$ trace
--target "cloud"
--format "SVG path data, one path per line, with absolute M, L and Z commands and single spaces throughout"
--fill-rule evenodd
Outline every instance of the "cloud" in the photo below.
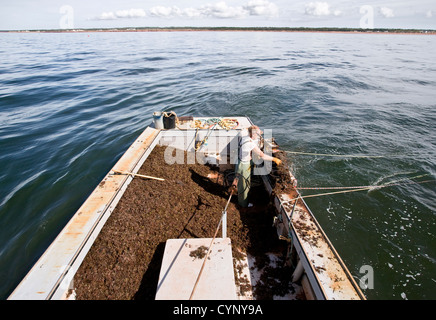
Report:
M 151 16 L 167 18 L 177 17 L 198 18 L 202 18 L 209 17 L 225 19 L 238 19 L 245 18 L 249 16 L 260 16 L 273 17 L 278 16 L 279 10 L 275 4 L 266 0 L 251 0 L 243 6 L 229 6 L 226 2 L 222 1 L 215 3 L 206 4 L 198 8 L 186 8 L 182 9 L 176 6 L 169 7 L 157 6 L 150 8 L 150 14 Z
M 333 14 L 334 16 L 338 16 L 342 15 L 342 12 L 339 10 L 334 10 Z
M 248 14 L 247 10 L 246 10 L 241 6 L 233 7 L 229 6 L 224 2 L 217 2 L 219 3 L 205 5 L 200 9 L 203 15 L 218 18 L 243 18 L 247 16 Z
M 267 0 L 249 0 L 245 5 L 239 6 L 230 6 L 224 1 L 206 4 L 197 8 L 190 7 L 182 9 L 176 6 L 171 6 L 167 7 L 163 6 L 155 6 L 148 10 L 149 15 L 153 17 L 166 18 L 182 17 L 185 18 L 206 18 L 208 17 L 226 19 L 239 19 L 251 16 L 278 17 L 279 11 L 278 7 L 273 3 Z M 145 9 L 131 9 L 127 10 L 123 10 L 104 12 L 94 19 L 101 20 L 113 20 L 131 18 L 141 18 L 147 16 Z
M 243 7 L 249 12 L 250 15 L 257 16 L 266 16 L 273 17 L 278 16 L 279 12 L 278 8 L 275 4 L 265 0 L 253 0 L 246 3 L 248 4 Z
M 198 18 L 202 16 L 202 15 L 201 11 L 195 8 L 186 8 L 181 11 L 182 12 L 181 15 L 186 17 L 189 18 Z
M 145 10 L 141 9 L 131 9 L 127 10 L 119 10 L 115 12 L 104 12 L 95 19 L 100 20 L 113 20 L 125 18 L 141 18 L 146 16 L 146 14 Z
M 394 13 L 392 9 L 385 7 L 381 7 L 380 10 L 381 15 L 385 17 L 386 18 L 390 18 L 394 17 Z
M 327 16 L 331 14 L 329 4 L 326 2 L 311 2 L 306 5 L 305 9 L 305 13 L 308 15 L 317 16 Z
M 200 17 L 203 15 L 201 11 L 197 9 L 193 8 L 189 8 L 181 9 L 176 6 L 169 7 L 159 6 L 155 6 L 150 9 L 149 12 L 151 16 L 163 18 L 183 17 L 194 18 Z
M 177 14 L 176 10 L 180 10 L 176 7 L 168 7 L 160 6 L 156 6 L 150 9 L 150 14 L 151 16 L 162 17 L 172 17 L 176 15 Z
M 306 15 L 317 16 L 328 16 L 332 15 L 334 16 L 338 16 L 343 15 L 341 11 L 337 9 L 336 10 L 332 10 L 327 2 L 311 2 L 305 5 L 305 13 Z
M 433 16 L 433 12 L 430 10 L 426 12 L 426 17 L 428 18 L 432 18 Z
M 128 10 L 121 10 L 116 12 L 116 16 L 119 18 L 141 18 L 146 16 L 146 14 L 145 10 L 141 9 L 132 9 Z

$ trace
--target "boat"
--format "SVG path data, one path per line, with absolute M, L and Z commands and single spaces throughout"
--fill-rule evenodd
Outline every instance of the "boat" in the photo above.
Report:
M 144 272 L 144 267 L 134 265 L 138 255 L 126 249 L 122 251 L 118 248 L 97 248 L 104 233 L 114 236 L 125 232 L 116 229 L 126 214 L 115 217 L 117 210 L 128 201 L 137 202 L 139 206 L 147 206 L 135 190 L 134 200 L 127 200 L 130 188 L 136 183 L 156 186 L 143 188 L 156 207 L 150 221 L 161 224 L 161 231 L 155 231 L 150 223 L 141 226 L 130 239 L 141 236 L 142 247 L 151 246 L 147 238 L 158 235 L 165 241 L 152 248 L 156 251 L 150 263 L 155 263 L 154 280 L 143 274 L 140 287 L 151 293 L 151 298 L 158 300 L 239 300 L 262 299 L 363 300 L 365 296 L 300 194 L 288 166 L 278 175 L 279 168 L 266 161 L 255 166 L 260 172 L 254 180 L 260 193 L 254 197 L 262 204 L 245 210 L 246 219 L 262 218 L 261 227 L 273 233 L 254 234 L 260 241 L 256 249 L 263 249 L 262 242 L 275 241 L 280 243 L 280 252 L 264 253 L 269 259 L 261 265 L 250 252 L 237 248 L 237 240 L 232 235 L 232 228 L 240 228 L 250 236 L 249 223 L 232 222 L 231 218 L 238 213 L 235 197 L 226 190 L 232 179 L 237 156 L 239 139 L 253 123 L 248 117 L 179 117 L 173 112 L 155 112 L 151 123 L 131 145 L 97 186 L 7 299 L 14 300 L 58 300 L 81 299 L 78 286 L 91 284 L 99 275 L 79 276 L 93 255 L 114 257 L 115 261 L 129 261 L 130 269 L 116 274 L 117 264 L 107 265 L 112 275 L 98 283 L 103 286 L 109 286 L 121 277 L 127 282 L 131 274 Z M 167 166 L 189 161 L 213 168 L 206 177 L 191 171 L 191 176 L 180 176 L 166 180 L 167 186 L 171 183 L 184 195 L 196 201 L 195 212 L 185 217 L 177 234 L 170 228 L 178 217 L 177 213 L 161 220 L 158 214 L 170 210 L 158 208 L 165 201 L 156 199 L 162 191 L 160 185 L 166 179 L 142 172 L 141 168 L 160 165 L 162 176 Z M 262 276 L 267 270 L 277 270 L 289 280 L 280 296 L 263 296 L 259 288 L 267 282 Z M 193 178 L 202 192 L 208 192 L 211 184 L 216 187 L 217 205 L 196 195 L 188 186 Z M 209 229 L 188 230 L 190 223 L 201 215 L 202 209 L 214 207 L 216 214 L 213 219 L 204 218 L 198 222 L 210 225 Z M 282 153 L 270 130 L 266 130 L 262 145 L 263 151 L 279 157 Z M 177 205 L 177 198 L 169 196 L 166 200 L 180 212 L 187 209 Z M 166 158 L 164 163 L 151 157 L 158 149 Z M 91 296 L 83 299 L 118 299 L 110 294 L 102 297 Z M 285 282 L 280 280 L 271 283 L 278 286 Z M 164 238 L 167 231 L 171 238 Z M 118 290 L 122 290 L 123 285 L 118 285 Z M 126 296 L 119 299 L 132 299 Z M 105 288 L 98 290 L 105 293 Z

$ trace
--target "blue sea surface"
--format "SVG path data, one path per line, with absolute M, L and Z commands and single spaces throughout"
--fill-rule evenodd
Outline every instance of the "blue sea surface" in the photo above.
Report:
M 155 32 L 85 33 L 2 33 L 0 37 L 0 299 L 6 299 L 93 190 L 135 139 L 151 123 L 153 111 L 174 110 L 178 115 L 211 116 L 247 116 L 264 129 L 271 129 L 281 148 L 288 151 L 334 155 L 381 155 L 385 157 L 342 157 L 289 153 L 291 168 L 301 187 L 382 185 L 390 182 L 397 185 L 364 191 L 307 198 L 307 203 L 357 282 L 369 275 L 367 265 L 373 269 L 373 284 L 362 290 L 368 299 L 436 299 L 436 141 L 436 37 L 432 35 L 305 33 L 279 32 Z M 320 190 L 301 190 L 302 196 L 320 193 Z

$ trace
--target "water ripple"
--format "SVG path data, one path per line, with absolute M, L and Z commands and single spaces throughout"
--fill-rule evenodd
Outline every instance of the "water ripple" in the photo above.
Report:
M 0 297 L 5 299 L 102 178 L 151 120 L 153 110 L 173 110 L 179 115 L 220 116 L 245 115 L 264 128 L 271 128 L 282 149 L 310 152 L 341 154 L 395 154 L 396 158 L 360 159 L 291 156 L 292 168 L 302 185 L 358 185 L 405 175 L 404 172 L 422 172 L 436 178 L 435 112 L 436 84 L 435 42 L 422 37 L 281 33 L 207 33 L 112 33 L 43 35 L 33 34 L 1 34 L 3 47 L 0 51 L 0 253 Z M 409 298 L 434 297 L 432 278 L 436 271 L 434 243 L 436 231 L 435 186 L 423 184 L 407 188 L 401 187 L 348 196 L 312 198 L 309 205 L 354 275 L 359 276 L 359 268 L 369 260 L 382 276 L 377 276 L 377 291 L 365 291 L 370 298 L 392 299 L 405 292 Z M 411 280 L 421 291 L 416 292 L 409 286 L 393 289 L 391 283 L 406 283 Z

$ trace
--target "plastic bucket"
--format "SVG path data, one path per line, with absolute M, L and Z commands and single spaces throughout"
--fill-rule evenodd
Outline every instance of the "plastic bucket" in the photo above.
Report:
M 162 129 L 164 128 L 163 119 L 163 113 L 161 112 L 154 112 L 153 115 L 154 124 L 156 129 Z
M 176 117 L 174 113 L 167 113 L 169 114 L 165 114 L 163 118 L 163 123 L 164 129 L 174 129 L 175 127 Z

